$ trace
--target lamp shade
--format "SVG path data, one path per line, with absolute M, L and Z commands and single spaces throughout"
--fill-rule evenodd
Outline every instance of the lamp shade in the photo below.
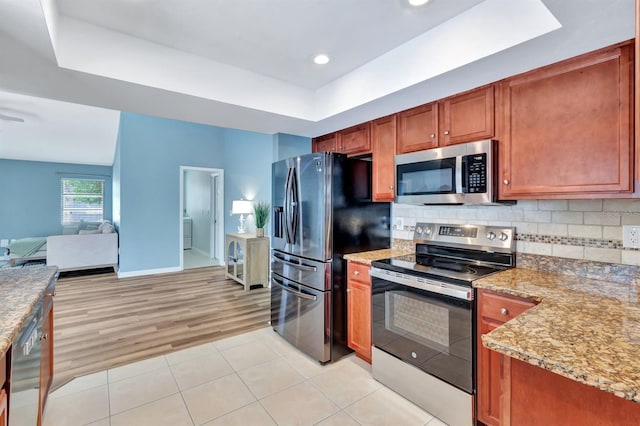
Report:
M 232 214 L 249 214 L 253 212 L 252 205 L 251 201 L 245 200 L 234 200 L 232 204 Z

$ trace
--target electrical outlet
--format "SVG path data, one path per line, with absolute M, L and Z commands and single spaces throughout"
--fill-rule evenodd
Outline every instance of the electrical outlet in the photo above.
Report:
M 397 230 L 404 230 L 404 220 L 402 217 L 398 217 L 394 219 L 395 229 Z
M 623 247 L 630 248 L 640 248 L 640 225 L 623 225 Z

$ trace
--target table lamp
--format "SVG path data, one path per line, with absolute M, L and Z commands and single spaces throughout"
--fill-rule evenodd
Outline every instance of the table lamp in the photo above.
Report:
M 242 200 L 234 200 L 232 204 L 232 214 L 240 214 L 240 224 L 238 227 L 238 233 L 245 233 L 246 231 L 244 225 L 245 217 L 244 219 L 244 214 L 251 214 L 253 210 L 252 205 L 250 201 L 240 199 Z

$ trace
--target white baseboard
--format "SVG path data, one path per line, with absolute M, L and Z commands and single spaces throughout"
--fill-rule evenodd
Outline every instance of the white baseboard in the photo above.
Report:
M 160 274 L 176 272 L 181 272 L 182 270 L 179 266 L 177 267 L 163 268 L 143 270 L 125 272 L 117 271 L 118 278 L 136 277 L 139 276 Z

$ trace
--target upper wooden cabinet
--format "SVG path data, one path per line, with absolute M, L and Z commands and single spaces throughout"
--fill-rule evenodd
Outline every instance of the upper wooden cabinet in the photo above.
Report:
M 373 201 L 394 201 L 395 191 L 395 182 L 394 157 L 396 146 L 397 114 L 372 121 L 371 126 L 372 156 L 372 197 Z
M 337 152 L 338 144 L 338 133 L 334 132 L 329 134 L 313 138 L 312 143 L 312 152 Z
M 437 103 L 431 103 L 397 113 L 397 148 L 396 152 L 400 154 L 438 147 L 438 108 Z
M 630 196 L 633 190 L 632 71 L 632 46 L 628 44 L 604 49 L 516 76 L 501 83 L 501 101 L 504 112 L 504 126 L 500 141 L 500 187 L 499 194 L 501 199 L 552 198 L 597 198 Z
M 445 99 L 439 102 L 439 116 L 440 146 L 455 144 L 492 138 L 494 134 L 494 86 L 488 86 Z
M 337 152 L 346 154 L 350 156 L 367 154 L 371 152 L 370 123 L 367 122 L 339 131 L 338 146 Z
M 399 154 L 434 148 L 439 146 L 443 146 L 491 138 L 494 136 L 494 88 L 492 85 L 483 87 L 438 101 L 398 113 L 398 129 L 397 152 Z

